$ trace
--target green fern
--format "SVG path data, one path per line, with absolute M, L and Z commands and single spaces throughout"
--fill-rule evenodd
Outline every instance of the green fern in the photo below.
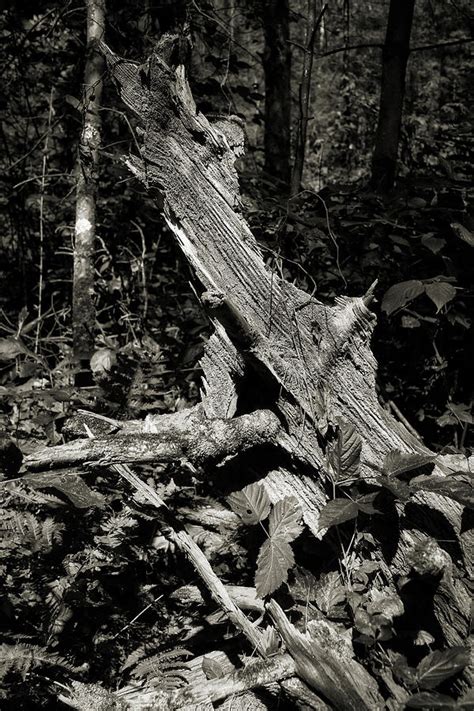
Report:
M 95 541 L 111 548 L 117 548 L 130 538 L 130 534 L 128 530 L 137 526 L 137 520 L 128 514 L 127 509 L 121 512 L 112 516 L 105 521 L 101 523 L 101 529 L 105 535 L 99 536 L 95 536 Z
M 25 546 L 33 552 L 38 552 L 47 553 L 52 549 L 53 545 L 61 541 L 63 525 L 59 524 L 52 518 L 48 517 L 42 521 L 28 511 L 21 512 L 15 511 L 4 511 L 1 516 L 0 529 L 4 535 L 3 547 L 7 547 L 12 544 Z
M 70 672 L 76 672 L 79 670 L 63 657 L 57 654 L 49 652 L 39 645 L 20 643 L 15 645 L 3 644 L 0 645 L 0 682 L 4 680 L 7 675 L 13 673 L 20 674 L 24 680 L 26 675 L 33 669 L 43 665 L 58 666 Z
M 165 690 L 172 690 L 181 687 L 187 683 L 186 673 L 188 670 L 185 664 L 185 658 L 191 655 L 187 650 L 181 648 L 146 656 L 148 653 L 146 647 L 141 647 L 133 652 L 129 656 L 122 669 L 133 667 L 132 676 L 135 678 L 142 679 L 148 684 L 152 686 L 159 686 Z
M 66 576 L 46 583 L 46 586 L 49 590 L 45 600 L 50 613 L 46 621 L 48 633 L 48 642 L 57 637 L 63 631 L 65 624 L 72 618 L 73 613 L 70 607 L 64 603 L 64 598 L 65 592 L 71 587 L 71 578 Z

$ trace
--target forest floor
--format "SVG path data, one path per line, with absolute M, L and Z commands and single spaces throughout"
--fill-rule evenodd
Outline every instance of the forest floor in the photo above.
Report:
M 235 644 L 235 632 L 203 598 L 191 599 L 182 586 L 196 584 L 196 574 L 167 541 L 152 514 L 125 482 L 88 469 L 24 477 L 16 445 L 25 457 L 41 446 L 64 442 L 63 425 L 81 409 L 117 419 L 142 419 L 147 415 L 174 412 L 194 405 L 199 399 L 200 375 L 199 360 L 211 328 L 189 284 L 189 273 L 166 241 L 158 276 L 148 291 L 148 320 L 139 337 L 118 338 L 104 326 L 92 364 L 94 384 L 83 389 L 72 386 L 74 371 L 68 353 L 69 330 L 42 323 L 38 340 L 35 321 L 25 313 L 13 314 L 12 304 L 5 304 L 0 353 L 0 427 L 3 431 L 0 458 L 5 477 L 0 487 L 2 529 L 7 532 L 0 544 L 0 569 L 4 582 L 0 607 L 3 644 L 17 644 L 24 652 L 7 662 L 2 708 L 54 708 L 54 683 L 70 673 L 85 681 L 116 687 L 136 678 L 155 684 L 179 684 L 179 671 L 189 652 L 194 656 Z M 473 238 L 466 215 L 472 198 L 461 181 L 428 178 L 407 181 L 387 200 L 355 187 L 329 188 L 318 194 L 307 191 L 288 203 L 273 194 L 260 195 L 255 180 L 243 178 L 244 202 L 248 220 L 271 268 L 327 303 L 337 294 L 362 295 L 376 279 L 380 306 L 373 346 L 379 365 L 379 399 L 435 449 L 466 454 L 472 446 L 472 397 L 469 375 L 474 354 L 469 339 L 474 281 Z M 217 574 L 227 585 L 251 586 L 261 537 L 245 528 L 220 495 L 214 480 L 210 486 L 177 464 L 136 466 L 137 472 L 185 523 L 186 529 L 203 549 Z M 321 598 L 321 555 L 308 536 L 302 535 L 297 546 L 298 566 L 278 599 L 309 619 L 325 614 L 342 626 L 349 623 L 347 592 L 338 573 L 323 571 L 332 599 Z M 374 646 L 385 642 L 413 668 L 430 652 L 434 630 L 417 631 L 417 647 L 406 647 L 413 619 L 384 626 L 360 618 L 354 629 L 361 658 L 370 657 Z M 456 661 L 438 690 L 447 695 L 455 693 L 450 677 L 463 667 Z M 357 571 L 354 580 L 361 590 L 371 570 Z M 400 672 L 398 681 L 412 691 L 407 670 Z M 43 675 L 41 656 L 49 667 Z

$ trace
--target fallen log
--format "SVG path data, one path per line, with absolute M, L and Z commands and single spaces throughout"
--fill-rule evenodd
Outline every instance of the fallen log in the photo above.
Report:
M 25 466 L 30 470 L 44 470 L 84 464 L 89 461 L 103 466 L 118 463 L 181 462 L 185 465 L 200 466 L 218 461 L 246 450 L 276 440 L 281 424 L 273 412 L 261 410 L 232 419 L 206 418 L 201 406 L 173 414 L 150 418 L 143 423 L 125 423 L 118 433 L 78 440 L 39 451 L 25 458 Z

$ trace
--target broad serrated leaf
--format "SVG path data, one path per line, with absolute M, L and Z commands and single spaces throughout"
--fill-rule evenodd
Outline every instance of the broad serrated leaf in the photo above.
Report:
M 386 475 L 390 477 L 395 477 L 408 472 L 419 468 L 427 464 L 432 463 L 435 459 L 435 455 L 430 454 L 408 453 L 404 453 L 398 450 L 394 450 L 386 455 L 383 465 L 383 470 Z
M 290 542 L 296 539 L 302 531 L 302 514 L 297 498 L 289 496 L 275 503 L 270 514 L 269 521 L 269 533 L 271 538 L 280 537 L 285 541 Z
M 451 227 L 456 235 L 461 239 L 472 247 L 474 247 L 474 233 L 467 229 L 459 223 L 451 223 Z
M 427 296 L 431 299 L 437 308 L 437 312 L 456 296 L 456 288 L 451 285 L 452 284 L 441 282 L 434 282 L 436 283 L 427 284 L 425 288 Z
M 90 359 L 90 368 L 95 377 L 100 376 L 105 376 L 109 374 L 117 363 L 117 359 L 116 352 L 109 348 L 101 348 L 94 352 L 94 353 Z
M 470 424 L 473 424 L 473 417 L 471 413 L 472 409 L 472 405 L 463 403 L 455 403 L 449 402 L 447 405 L 447 409 L 449 409 L 453 414 L 458 421 L 463 422 Z
M 78 111 L 81 111 L 83 106 L 82 102 L 78 99 L 72 95 L 68 94 L 67 93 L 64 97 L 65 102 L 69 104 L 75 109 Z
M 448 402 L 446 411 L 439 417 L 438 417 L 436 421 L 439 426 L 454 425 L 464 422 L 468 424 L 473 424 L 473 418 L 471 413 L 472 407 L 470 404 Z
M 255 576 L 255 584 L 258 597 L 262 598 L 270 594 L 280 587 L 282 583 L 287 581 L 288 571 L 295 566 L 294 556 L 291 548 L 288 542 L 280 538 L 276 537 L 265 540 L 260 550 L 257 560 L 257 568 Z
M 415 694 L 406 701 L 406 707 L 410 708 L 429 709 L 452 709 L 457 708 L 456 703 L 454 700 L 447 696 L 436 692 L 422 692 Z
M 404 328 L 411 328 L 409 329 L 417 328 L 421 326 L 421 323 L 417 318 L 410 316 L 403 315 L 401 321 L 401 326 Z
M 290 589 L 292 597 L 296 601 L 302 601 L 306 603 L 308 602 L 315 601 L 317 594 L 317 580 L 314 575 L 305 569 L 299 567 L 294 573 L 294 581 Z
M 446 240 L 442 238 L 438 238 L 429 234 L 428 234 L 423 236 L 421 240 L 422 244 L 432 252 L 436 254 L 443 249 L 446 244 Z
M 433 475 L 425 477 L 420 477 L 410 483 L 410 487 L 412 491 L 416 492 L 420 490 L 434 492 L 450 498 L 465 506 L 470 509 L 474 509 L 474 482 L 473 475 L 468 473 L 460 473 L 447 476 L 439 476 Z
M 327 458 L 329 467 L 335 481 L 339 481 L 342 479 L 353 479 L 357 474 L 359 469 L 362 444 L 362 439 L 353 426 L 345 422 L 339 425 L 336 442 L 329 444 Z
M 378 590 L 377 588 L 373 588 L 369 594 L 369 599 L 366 605 L 367 612 L 371 615 L 382 615 L 387 620 L 392 621 L 396 617 L 400 617 L 404 612 L 404 605 L 400 598 L 397 594 L 390 593 L 386 590 Z
M 379 476 L 376 480 L 377 484 L 390 491 L 395 498 L 402 502 L 408 501 L 410 497 L 411 492 L 410 487 L 406 482 L 398 480 L 395 478 L 391 478 L 387 476 Z
M 400 654 L 396 654 L 392 664 L 392 670 L 395 678 L 402 681 L 408 688 L 412 688 L 416 686 L 417 677 L 416 676 L 416 669 L 415 669 L 409 665 L 405 656 Z
M 249 525 L 253 525 L 265 519 L 270 514 L 271 502 L 265 489 L 261 484 L 253 483 L 234 493 L 227 497 L 227 501 L 234 512 L 240 516 L 244 523 Z
M 314 600 L 321 611 L 328 615 L 341 603 L 346 599 L 346 590 L 341 580 L 340 573 L 333 571 L 328 573 L 321 575 L 316 585 L 315 596 Z
M 361 497 L 357 498 L 356 502 L 355 502 L 359 510 L 360 511 L 368 515 L 374 515 L 384 513 L 376 508 L 374 504 L 375 499 L 379 496 L 379 492 L 374 492 L 376 493 L 367 494 Z
M 12 337 L 7 338 L 0 338 L 0 361 L 6 361 L 13 360 L 19 355 L 24 352 L 24 348 L 21 342 L 16 339 Z
M 329 528 L 335 525 L 338 525 L 344 522 L 357 517 L 359 510 L 356 503 L 348 499 L 334 499 L 336 500 L 329 501 L 321 510 L 319 518 L 319 529 Z
M 414 640 L 414 646 L 425 646 L 433 644 L 435 641 L 434 637 L 430 633 L 425 630 L 419 630 Z
M 40 474 L 27 474 L 22 479 L 23 482 L 27 483 L 36 489 L 53 488 L 59 491 L 69 499 L 76 508 L 102 507 L 106 504 L 104 498 L 99 492 L 94 491 L 83 481 L 82 477 L 74 473 L 61 474 L 57 472 L 45 472 Z
M 463 670 L 469 664 L 470 656 L 468 647 L 453 647 L 444 651 L 435 651 L 426 656 L 419 664 L 416 671 L 417 675 L 417 681 L 420 688 L 425 689 L 433 689 L 446 679 Z
M 225 674 L 220 663 L 210 657 L 204 656 L 202 663 L 202 670 L 208 680 L 217 679 L 222 678 Z
M 388 289 L 383 298 L 381 307 L 389 316 L 398 309 L 403 307 L 408 303 L 418 296 L 422 294 L 425 290 L 423 283 L 417 280 L 410 280 L 408 281 L 399 283 L 394 285 Z

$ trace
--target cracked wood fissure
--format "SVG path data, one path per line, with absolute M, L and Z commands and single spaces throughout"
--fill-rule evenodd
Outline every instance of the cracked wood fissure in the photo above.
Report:
M 263 480 L 273 502 L 286 494 L 298 497 L 306 522 L 314 534 L 319 536 L 318 513 L 326 498 L 322 481 L 325 459 L 318 440 L 318 430 L 323 431 L 328 418 L 332 423 L 342 419 L 354 425 L 362 439 L 361 473 L 367 477 L 380 467 L 389 451 L 428 452 L 422 444 L 379 405 L 375 388 L 376 363 L 369 347 L 375 319 L 363 298 L 338 297 L 333 306 L 326 306 L 270 272 L 265 265 L 257 244 L 242 215 L 234 159 L 243 152 L 243 132 L 240 120 L 232 118 L 210 121 L 197 111 L 182 66 L 174 62 L 174 39 L 165 35 L 150 58 L 142 66 L 120 59 L 103 44 L 102 49 L 125 104 L 140 118 L 141 156 L 131 156 L 126 163 L 152 193 L 159 194 L 166 220 L 204 288 L 203 300 L 216 327 L 203 359 L 204 381 L 203 406 L 208 417 L 233 417 L 236 405 L 236 382 L 249 364 L 278 384 L 279 390 L 274 407 L 287 425 L 285 448 L 292 452 L 295 460 L 309 465 L 296 473 L 283 467 L 267 473 Z M 450 499 L 430 493 L 418 493 L 415 504 L 435 509 L 460 544 L 460 552 L 455 561 L 456 573 L 449 581 L 451 608 L 441 600 L 435 611 L 448 643 L 461 644 L 467 633 L 469 596 L 460 577 L 465 574 L 462 549 L 467 546 L 467 533 L 461 531 L 461 506 Z M 400 508 L 404 529 L 395 558 L 386 561 L 380 550 L 376 553 L 390 585 L 392 573 L 407 573 L 407 552 L 427 534 L 419 531 L 418 521 Z M 435 465 L 437 470 L 462 468 L 458 460 L 439 457 Z

